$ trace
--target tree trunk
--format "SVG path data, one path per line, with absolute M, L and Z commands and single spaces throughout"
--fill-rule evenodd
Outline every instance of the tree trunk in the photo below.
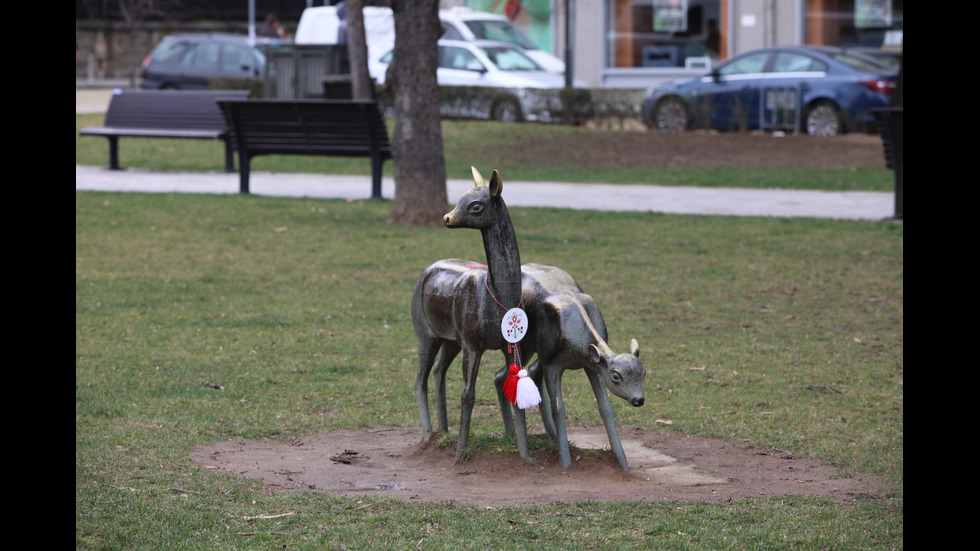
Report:
M 352 100 L 374 100 L 373 85 L 368 70 L 366 38 L 363 15 L 363 0 L 346 0 L 347 36 L 351 82 Z
M 393 0 L 392 5 L 395 24 L 395 42 L 393 59 L 386 76 L 386 84 L 393 93 L 395 125 L 392 138 L 393 158 L 396 188 L 389 223 L 416 226 L 439 226 L 448 208 L 446 185 L 446 172 L 441 132 L 440 97 L 436 74 L 438 63 L 437 40 L 442 31 L 438 16 L 439 0 Z

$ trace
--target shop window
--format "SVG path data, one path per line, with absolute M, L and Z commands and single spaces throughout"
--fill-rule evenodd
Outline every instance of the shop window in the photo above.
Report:
M 901 30 L 903 26 L 904 0 L 808 0 L 806 18 L 806 42 L 812 44 L 850 47 L 857 46 L 880 47 L 887 44 L 885 38 L 889 31 Z
M 606 33 L 607 49 L 606 66 L 610 68 L 680 68 L 693 66 L 691 61 L 709 59 L 716 61 L 722 58 L 723 33 L 721 0 L 607 0 L 608 28 Z

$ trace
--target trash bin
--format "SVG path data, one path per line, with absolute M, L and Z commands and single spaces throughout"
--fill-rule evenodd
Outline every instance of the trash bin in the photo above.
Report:
M 324 99 L 348 100 L 352 99 L 352 79 L 350 74 L 337 74 L 335 75 L 327 75 L 323 77 L 322 82 Z
M 895 207 L 894 218 L 903 220 L 903 107 L 888 107 L 872 109 L 874 114 L 883 145 L 886 166 L 894 171 L 895 183 Z

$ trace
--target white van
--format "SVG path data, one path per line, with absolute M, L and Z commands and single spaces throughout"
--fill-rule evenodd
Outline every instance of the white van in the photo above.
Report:
M 504 16 L 478 11 L 462 7 L 439 10 L 444 39 L 467 40 L 489 39 L 514 43 L 525 50 L 526 54 L 548 71 L 564 75 L 565 66 L 562 60 L 549 53 L 537 48 L 524 33 Z M 336 6 L 307 7 L 302 13 L 294 38 L 295 44 L 337 44 L 341 23 L 341 17 Z M 386 7 L 363 7 L 368 60 L 376 60 L 393 48 L 395 34 L 392 10 Z
M 307 7 L 302 14 L 294 38 L 294 44 L 337 44 L 341 27 L 341 17 L 343 12 L 339 13 L 336 6 Z M 395 34 L 393 17 L 391 9 L 386 7 L 369 7 L 365 6 L 363 12 L 366 38 L 369 60 L 382 55 L 393 48 Z

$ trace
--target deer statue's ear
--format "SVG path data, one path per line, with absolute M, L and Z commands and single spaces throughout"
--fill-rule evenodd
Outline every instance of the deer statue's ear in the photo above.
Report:
M 502 181 L 500 177 L 499 172 L 495 169 L 492 174 L 490 182 L 490 195 L 493 197 L 500 197 L 502 190 Z
M 484 178 L 481 174 L 476 168 L 471 166 L 472 171 L 475 184 L 476 187 L 485 187 L 486 185 Z
M 638 358 L 639 358 L 639 346 L 635 338 L 631 340 L 631 344 L 630 349 L 631 354 Z
M 604 366 L 604 359 L 598 348 L 593 344 L 589 344 L 588 351 L 590 360 L 595 364 L 600 366 Z

